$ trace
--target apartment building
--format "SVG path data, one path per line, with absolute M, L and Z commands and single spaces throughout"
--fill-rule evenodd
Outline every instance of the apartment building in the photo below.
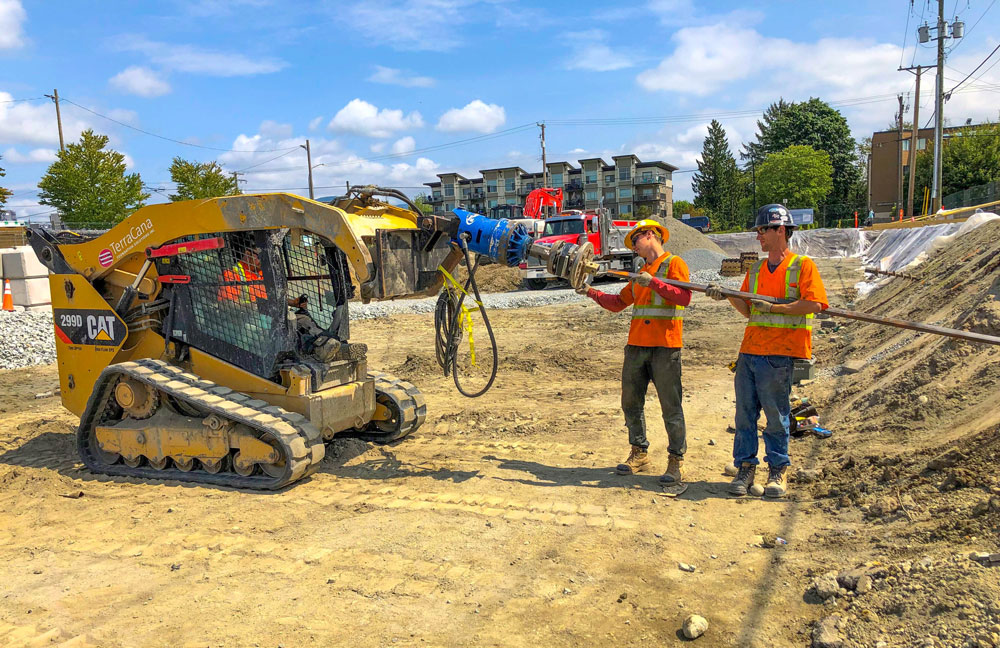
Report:
M 611 164 L 600 158 L 578 159 L 578 167 L 566 161 L 548 162 L 549 186 L 564 189 L 564 209 L 595 209 L 602 205 L 614 215 L 633 217 L 641 215 L 664 219 L 672 217 L 672 172 L 678 168 L 662 161 L 642 162 L 635 154 L 613 156 Z M 436 212 L 449 212 L 458 206 L 486 214 L 491 208 L 503 204 L 523 205 L 526 197 L 533 189 L 545 186 L 542 171 L 531 173 L 515 166 L 481 170 L 482 177 L 470 179 L 456 173 L 438 173 L 439 182 L 424 183 L 429 187 L 429 200 Z

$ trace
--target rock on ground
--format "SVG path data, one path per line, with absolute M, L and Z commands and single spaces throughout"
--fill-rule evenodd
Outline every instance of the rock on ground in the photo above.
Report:
M 704 617 L 697 615 L 689 615 L 683 623 L 682 630 L 685 637 L 689 639 L 695 639 L 703 635 L 707 630 L 709 626 L 708 622 Z

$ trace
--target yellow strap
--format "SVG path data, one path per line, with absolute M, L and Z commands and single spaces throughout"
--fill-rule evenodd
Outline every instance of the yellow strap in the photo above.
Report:
M 470 363 L 474 368 L 476 365 L 476 360 L 473 333 L 473 324 L 470 309 L 462 302 L 459 318 L 459 322 L 468 337 L 470 352 Z M 476 299 L 465 290 L 443 266 L 437 267 L 450 285 L 445 286 L 450 292 L 452 285 L 458 291 L 464 294 L 482 307 L 482 302 Z

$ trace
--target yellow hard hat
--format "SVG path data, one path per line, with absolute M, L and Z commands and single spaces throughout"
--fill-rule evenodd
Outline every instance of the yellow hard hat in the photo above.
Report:
M 646 219 L 638 221 L 631 231 L 627 234 L 624 240 L 624 244 L 629 250 L 633 250 L 633 238 L 635 234 L 643 231 L 652 229 L 658 232 L 661 239 L 661 243 L 665 243 L 669 238 L 669 230 L 657 221 L 652 219 Z

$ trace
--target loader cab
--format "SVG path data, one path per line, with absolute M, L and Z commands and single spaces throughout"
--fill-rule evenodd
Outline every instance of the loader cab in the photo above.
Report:
M 354 292 L 345 255 L 339 248 L 317 235 L 306 231 L 283 228 L 215 233 L 198 239 L 219 239 L 217 248 L 157 259 L 157 271 L 160 276 L 180 277 L 177 283 L 168 283 L 169 310 L 162 331 L 168 343 L 200 350 L 266 379 L 274 379 L 280 366 L 287 361 L 300 361 L 305 355 L 302 338 L 296 333 L 295 319 L 289 317 L 289 305 L 304 295 L 309 303 L 309 313 L 318 326 L 328 335 L 344 342 L 349 338 L 349 317 L 347 304 Z M 174 243 L 193 241 L 194 237 L 186 237 Z

